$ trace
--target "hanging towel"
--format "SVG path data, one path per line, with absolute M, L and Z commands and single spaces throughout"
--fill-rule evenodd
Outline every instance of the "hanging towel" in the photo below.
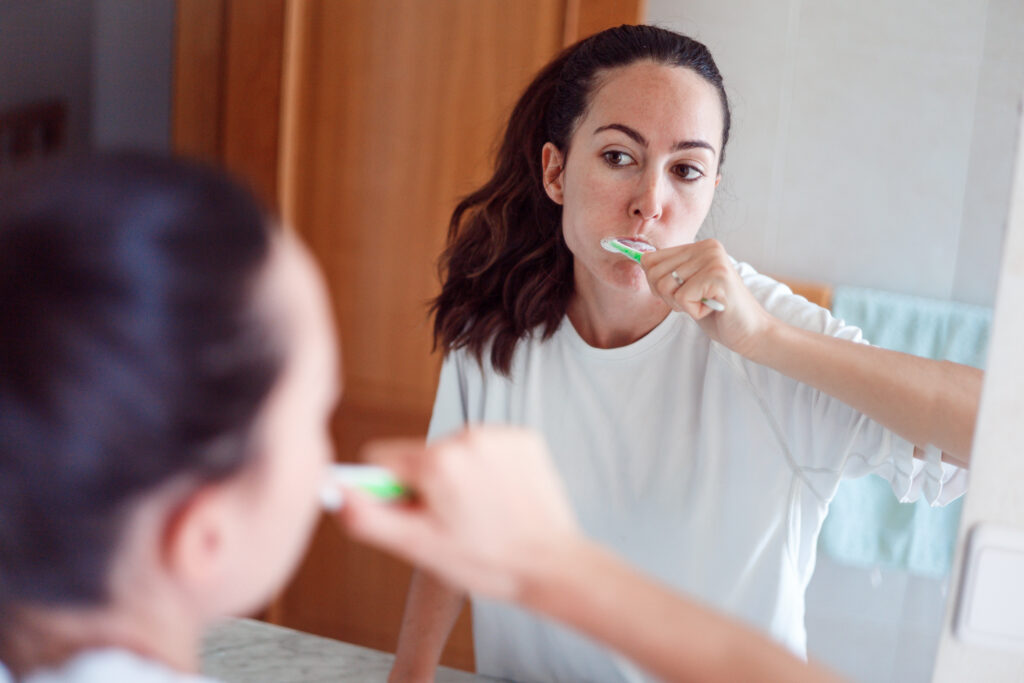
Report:
M 945 577 L 951 566 L 962 503 L 959 499 L 944 507 L 931 507 L 922 499 L 912 504 L 901 504 L 895 498 L 888 482 L 874 475 L 842 482 L 825 518 L 818 547 L 834 559 L 851 565 L 872 567 L 881 565 L 900 568 L 924 576 Z M 874 345 L 930 358 L 949 360 L 980 368 L 984 367 L 992 315 L 990 308 L 861 288 L 836 286 L 831 309 L 835 316 L 861 328 L 865 338 Z

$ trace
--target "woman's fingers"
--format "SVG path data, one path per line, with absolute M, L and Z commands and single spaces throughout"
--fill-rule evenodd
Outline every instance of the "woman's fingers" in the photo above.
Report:
M 529 558 L 541 557 L 578 535 L 578 528 L 543 441 L 527 430 L 504 427 L 477 427 L 429 444 L 407 439 L 378 442 L 366 447 L 364 457 L 390 470 L 416 493 L 411 501 L 391 505 L 352 492 L 338 515 L 345 527 L 358 539 L 378 546 L 432 570 L 460 586 L 503 598 L 509 597 L 529 566 Z
M 676 311 L 684 311 L 700 324 L 701 328 L 710 338 L 743 355 L 751 354 L 765 338 L 764 332 L 770 328 L 774 319 L 750 293 L 723 246 L 715 240 L 706 240 L 696 243 L 663 249 L 644 256 L 641 264 L 645 271 L 652 291 Z M 702 300 L 715 300 L 724 306 L 724 311 L 718 312 Z
M 731 269 L 729 258 L 721 244 L 714 240 L 706 240 L 692 244 L 660 250 L 644 256 L 642 262 L 651 290 L 675 310 L 684 311 L 696 319 L 700 319 L 716 311 L 703 300 L 714 300 L 724 304 L 727 283 Z
M 422 452 L 427 449 L 423 439 L 413 439 L 395 438 L 375 441 L 371 442 L 364 447 L 361 454 L 361 459 L 365 461 L 391 470 L 397 478 L 404 482 L 409 483 L 419 478 L 422 461 Z
M 420 561 L 419 550 L 421 543 L 430 538 L 430 530 L 428 521 L 422 514 L 407 506 L 386 504 L 358 491 L 347 491 L 345 504 L 337 515 L 347 531 L 356 539 L 371 543 L 391 552 L 403 555 L 414 561 Z

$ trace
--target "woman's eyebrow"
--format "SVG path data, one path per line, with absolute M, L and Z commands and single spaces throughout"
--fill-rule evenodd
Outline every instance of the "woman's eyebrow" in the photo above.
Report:
M 646 148 L 648 146 L 648 142 L 644 136 L 634 129 L 623 124 L 615 123 L 610 124 L 598 127 L 594 132 L 595 135 L 606 130 L 617 130 L 625 134 L 639 144 Z
M 616 130 L 623 133 L 644 147 L 648 147 L 648 140 L 638 131 L 626 125 L 617 123 L 610 124 L 598 127 L 594 132 L 595 135 L 606 130 Z M 688 149 L 701 148 L 707 149 L 717 156 L 717 150 L 708 142 L 701 140 L 686 140 L 682 141 L 677 141 L 672 147 L 672 151 L 676 151 Z
M 702 140 L 687 140 L 676 142 L 672 148 L 672 152 L 687 149 L 701 148 L 709 150 L 712 154 L 712 158 L 717 158 L 717 152 L 711 144 Z

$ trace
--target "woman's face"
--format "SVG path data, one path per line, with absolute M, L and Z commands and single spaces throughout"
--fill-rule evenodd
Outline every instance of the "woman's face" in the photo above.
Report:
M 606 237 L 626 238 L 658 248 L 692 242 L 708 212 L 719 177 L 718 168 L 723 132 L 723 110 L 716 88 L 690 69 L 641 61 L 605 72 L 598 80 L 588 108 L 571 137 L 567 156 L 549 142 L 542 153 L 548 195 L 563 206 L 562 228 L 565 240 L 574 257 L 577 294 L 585 296 L 596 287 L 609 287 L 650 295 L 642 270 L 631 260 L 604 250 L 599 241 Z
M 259 453 L 253 465 L 240 474 L 236 511 L 237 546 L 231 565 L 225 569 L 224 602 L 215 611 L 225 613 L 248 613 L 269 601 L 293 571 L 307 545 L 313 527 L 319 516 L 319 490 L 325 480 L 326 466 L 333 458 L 327 425 L 340 391 L 337 343 L 331 320 L 326 289 L 311 258 L 295 237 L 285 234 L 277 240 L 266 277 L 264 292 L 270 316 L 279 321 L 285 350 L 285 361 L 282 373 L 267 399 L 254 428 Z

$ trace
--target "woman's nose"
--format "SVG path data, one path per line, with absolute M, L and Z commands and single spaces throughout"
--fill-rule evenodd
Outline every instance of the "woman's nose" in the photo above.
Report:
M 656 220 L 662 216 L 662 199 L 660 195 L 660 183 L 658 178 L 645 178 L 641 186 L 637 190 L 630 207 L 630 215 L 639 217 L 644 221 Z

